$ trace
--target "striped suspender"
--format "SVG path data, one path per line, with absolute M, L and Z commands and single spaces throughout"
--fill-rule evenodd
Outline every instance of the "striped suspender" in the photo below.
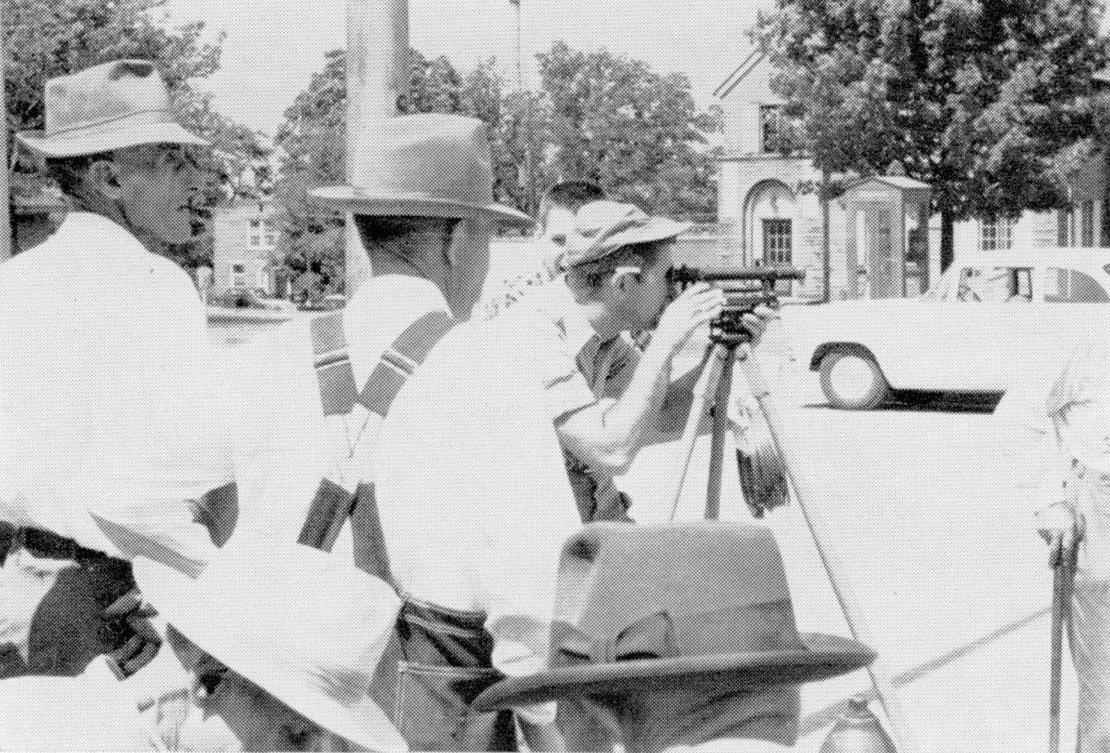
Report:
M 312 319 L 311 326 L 315 367 L 324 415 L 338 435 L 342 429 L 333 425 L 352 419 L 361 426 L 374 415 L 384 420 L 394 399 L 407 379 L 423 362 L 432 348 L 453 326 L 454 320 L 444 311 L 434 311 L 426 314 L 408 326 L 382 354 L 362 389 L 357 389 L 342 326 L 342 313 Z M 322 479 L 311 503 L 298 542 L 328 551 L 332 546 L 357 499 L 358 478 L 343 477 L 341 484 L 329 478 Z M 336 460 L 348 460 L 353 454 L 360 435 L 357 431 L 344 450 L 338 441 L 333 443 L 333 455 L 348 454 Z M 354 469 L 365 474 L 365 469 Z

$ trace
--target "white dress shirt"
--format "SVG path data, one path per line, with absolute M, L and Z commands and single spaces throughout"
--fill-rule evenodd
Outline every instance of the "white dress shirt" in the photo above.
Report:
M 296 541 L 320 481 L 333 471 L 332 438 L 324 415 L 314 362 L 309 320 L 295 320 L 261 335 L 242 351 L 232 369 L 236 391 L 231 425 L 235 443 L 235 470 L 239 496 L 239 520 L 236 527 L 251 527 L 284 541 Z M 355 383 L 361 388 L 385 350 L 412 323 L 430 311 L 451 311 L 438 286 L 426 279 L 405 275 L 383 275 L 367 278 L 346 305 L 341 316 Z M 370 454 L 378 439 L 380 419 L 372 414 L 361 429 L 357 449 L 367 461 L 358 465 L 369 475 Z M 349 523 L 336 543 L 335 553 L 349 555 L 351 548 Z
M 0 520 L 49 530 L 110 554 L 129 556 L 118 539 L 109 539 L 87 514 L 91 512 L 182 552 L 197 552 L 211 545 L 204 530 L 193 524 L 190 501 L 233 480 L 230 453 L 217 426 L 205 311 L 188 275 L 168 259 L 150 253 L 120 225 L 95 214 L 74 211 L 46 242 L 0 265 Z

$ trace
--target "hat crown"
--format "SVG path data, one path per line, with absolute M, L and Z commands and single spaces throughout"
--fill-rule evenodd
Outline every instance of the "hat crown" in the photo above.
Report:
M 419 114 L 384 119 L 379 127 L 361 134 L 355 158 L 355 189 L 372 197 L 418 196 L 480 207 L 493 203 L 491 153 L 484 124 L 478 119 L 448 114 Z
M 700 523 L 696 524 L 625 526 L 617 524 L 591 524 L 567 543 L 561 559 L 553 635 L 554 663 L 566 639 L 586 636 L 612 656 L 626 649 L 619 645 L 664 614 L 669 630 L 657 632 L 665 642 L 654 651 L 640 651 L 645 654 L 687 656 L 753 651 L 797 650 L 803 646 L 795 622 L 783 563 L 772 534 L 764 528 L 730 524 Z
M 163 143 L 207 145 L 206 141 L 175 122 L 171 116 L 169 90 L 152 61 L 127 59 L 102 64 L 68 75 L 50 79 L 46 82 L 44 99 L 45 127 L 43 132 L 27 131 L 17 133 L 17 138 L 24 146 L 47 157 L 65 157 L 93 154 L 145 144 Z
M 140 60 L 122 60 L 103 64 L 69 75 L 48 80 L 45 89 L 45 128 L 47 137 L 54 137 L 77 130 L 102 128 L 121 121 L 157 122 L 168 118 L 169 97 L 165 83 L 152 62 Z M 125 127 L 121 122 L 117 127 Z

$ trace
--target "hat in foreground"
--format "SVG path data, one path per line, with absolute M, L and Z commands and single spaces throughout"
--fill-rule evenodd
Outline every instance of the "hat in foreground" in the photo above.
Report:
M 206 652 L 320 726 L 366 749 L 386 751 L 408 750 L 405 741 L 383 711 L 366 694 L 391 632 L 401 603 L 390 586 L 354 567 L 349 561 L 308 547 L 257 538 L 243 532 L 236 534 L 195 580 L 167 567 L 142 558 L 135 561 L 135 578 L 148 601 L 182 634 Z
M 505 678 L 477 696 L 472 706 L 481 711 L 591 694 L 617 696 L 688 678 L 712 678 L 714 687 L 796 684 L 835 676 L 863 667 L 874 658 L 874 651 L 854 640 L 797 631 L 781 557 L 771 531 L 757 526 L 715 522 L 669 525 L 590 524 L 566 543 L 561 558 L 548 670 L 530 676 Z
M 47 80 L 45 87 L 45 131 L 22 131 L 16 135 L 18 141 L 38 154 L 52 158 L 78 156 L 155 143 L 207 145 L 207 141 L 188 131 L 172 119 L 169 109 L 169 94 L 165 83 L 153 62 L 142 60 L 121 60 L 95 66 L 76 73 Z
M 566 249 L 561 260 L 561 265 L 564 269 L 601 259 L 624 246 L 663 240 L 676 237 L 690 228 L 692 223 L 678 222 L 662 217 L 651 217 L 634 205 L 604 200 L 592 202 L 581 207 L 575 215 L 574 227 L 567 237 Z
M 478 119 L 448 114 L 418 114 L 392 117 L 380 121 L 375 129 L 360 132 L 354 174 L 359 177 L 358 184 L 321 187 L 310 192 L 324 204 L 361 215 L 469 218 L 484 215 L 509 223 L 530 226 L 534 221 L 526 214 L 494 202 L 492 191 L 493 180 L 490 148 L 484 124 Z

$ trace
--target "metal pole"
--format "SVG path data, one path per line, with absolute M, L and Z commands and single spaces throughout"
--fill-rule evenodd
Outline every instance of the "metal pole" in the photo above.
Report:
M 10 169 L 8 150 L 8 122 L 6 104 L 6 33 L 3 14 L 3 3 L 0 3 L 0 113 L 3 113 L 3 124 L 0 128 L 0 185 L 0 262 L 10 259 L 12 252 L 12 225 L 10 211 L 11 204 Z
M 359 153 L 360 134 L 375 129 L 375 122 L 396 115 L 398 98 L 408 91 L 409 72 L 408 0 L 347 0 L 347 47 L 346 180 L 354 185 L 360 184 Z M 358 236 L 352 216 L 347 216 L 345 254 L 347 296 L 351 295 L 362 279 L 370 273 L 369 260 Z
M 783 459 L 787 476 L 820 558 L 854 639 L 867 645 L 875 647 L 861 609 L 846 577 L 846 569 L 834 545 L 834 538 L 814 504 L 818 496 L 805 475 L 798 473 L 798 456 L 789 433 L 783 430 L 786 425 L 778 412 L 760 368 L 753 355 L 750 346 L 745 344 L 740 346 L 738 353 L 740 364 L 752 392 L 765 416 L 769 432 Z M 883 656 L 880 652 L 867 668 L 877 695 L 883 706 L 899 753 L 916 753 L 917 747 L 891 681 L 892 676 Z
M 830 175 L 828 170 L 823 170 L 821 188 L 822 230 L 822 265 L 824 289 L 823 302 L 831 302 L 831 253 L 830 230 L 830 201 L 829 197 L 830 185 Z
M 516 68 L 517 90 L 523 92 L 524 88 L 523 83 L 522 50 L 521 1 L 517 0 L 513 2 L 515 15 L 516 49 Z

